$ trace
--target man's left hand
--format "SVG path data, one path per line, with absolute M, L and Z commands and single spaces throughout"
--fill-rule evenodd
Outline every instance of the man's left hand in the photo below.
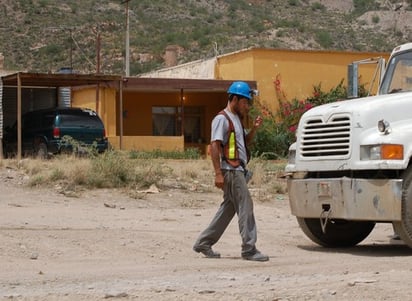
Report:
M 261 116 L 257 116 L 255 119 L 254 123 L 254 127 L 256 128 L 260 127 L 263 121 L 263 120 Z

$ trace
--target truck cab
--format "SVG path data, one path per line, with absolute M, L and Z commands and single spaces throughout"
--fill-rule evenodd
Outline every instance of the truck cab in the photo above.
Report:
M 412 42 L 396 47 L 392 52 L 387 64 L 377 95 L 331 103 L 312 108 L 301 117 L 296 134 L 296 142 L 290 146 L 288 163 L 286 169 L 290 207 L 304 233 L 314 242 L 325 247 L 346 247 L 358 244 L 370 234 L 376 223 L 392 223 L 395 231 L 408 246 L 412 247 L 412 48 Z

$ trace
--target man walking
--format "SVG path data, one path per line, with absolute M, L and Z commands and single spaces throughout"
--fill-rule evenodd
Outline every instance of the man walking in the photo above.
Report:
M 228 90 L 228 102 L 226 108 L 217 115 L 212 122 L 211 145 L 211 157 L 215 174 L 215 186 L 223 190 L 223 201 L 208 227 L 201 233 L 193 247 L 194 251 L 199 252 L 209 258 L 220 258 L 220 254 L 211 248 L 220 238 L 236 213 L 238 217 L 238 222 L 242 243 L 241 255 L 243 259 L 257 261 L 266 261 L 270 258 L 256 249 L 257 234 L 253 208 L 253 202 L 247 184 L 248 171 L 245 166 L 249 160 L 249 154 L 247 146 L 251 143 L 257 129 L 262 123 L 262 119 L 259 115 L 254 121 L 252 129 L 246 134 L 241 121 L 249 112 L 255 91 L 251 90 L 247 82 L 237 81 L 232 83 Z

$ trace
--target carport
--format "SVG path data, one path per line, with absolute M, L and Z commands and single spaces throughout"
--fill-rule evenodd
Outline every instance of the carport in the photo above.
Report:
M 22 109 L 22 90 L 26 88 L 36 88 L 55 89 L 69 87 L 77 87 L 70 92 L 77 97 L 72 104 L 80 107 L 85 106 L 82 102 L 81 91 L 94 91 L 90 99 L 96 98 L 94 107 L 89 107 L 100 113 L 99 106 L 111 102 L 115 110 L 108 112 L 112 123 L 111 125 L 115 130 L 110 142 L 119 149 L 132 149 L 138 143 L 147 146 L 154 145 L 153 141 L 172 144 L 181 142 L 189 147 L 193 145 L 184 142 L 185 119 L 190 116 L 183 114 L 187 105 L 187 95 L 197 98 L 201 94 L 209 96 L 202 102 L 206 106 L 210 106 L 210 99 L 219 94 L 221 98 L 219 108 L 227 102 L 226 91 L 232 81 L 223 80 L 184 79 L 121 77 L 123 76 L 68 74 L 51 74 L 19 72 L 1 77 L 0 86 L 0 145 L 2 145 L 4 125 L 3 121 L 4 115 L 3 100 L 4 102 L 3 87 L 15 89 L 16 96 L 12 104 L 16 103 L 16 107 L 17 135 L 17 159 L 20 160 L 22 156 L 22 135 L 21 130 L 22 122 L 21 118 L 24 110 L 28 110 L 27 106 Z M 151 111 L 149 107 L 154 106 L 167 94 L 172 94 L 182 112 L 180 123 L 179 139 L 172 139 L 177 137 L 159 137 L 151 136 L 151 133 L 131 133 L 127 130 L 131 127 L 136 128 L 136 120 L 147 118 Z M 116 94 L 111 100 L 102 100 L 100 93 L 102 87 L 116 90 Z M 138 114 L 136 118 L 124 119 L 128 111 Z M 209 110 L 206 120 L 208 121 L 216 113 Z M 247 81 L 252 88 L 256 89 L 256 81 Z M 141 110 L 142 103 L 150 110 L 145 112 Z M 0 159 L 3 158 L 3 148 L 0 146 Z M 145 97 L 139 99 L 136 95 L 144 95 Z M 155 101 L 151 102 L 150 97 L 155 97 Z M 152 125 L 152 121 L 143 123 Z M 57 106 L 57 102 L 49 106 Z M 106 126 L 107 120 L 103 120 Z M 204 145 L 208 141 L 202 141 Z
M 117 86 L 121 92 L 122 82 L 122 76 L 92 75 L 70 74 L 51 74 L 33 73 L 20 72 L 1 77 L 0 86 L 0 146 L 2 146 L 3 140 L 3 104 L 3 87 L 8 87 L 15 88 L 17 91 L 16 103 L 17 109 L 17 114 L 16 118 L 17 122 L 17 135 L 18 139 L 17 144 L 17 159 L 20 160 L 22 155 L 21 134 L 22 99 L 22 88 L 57 88 L 79 86 L 96 86 L 97 88 L 101 85 L 117 85 Z M 3 159 L 3 147 L 0 147 L 0 159 Z M 98 89 L 96 89 L 96 104 L 99 98 Z

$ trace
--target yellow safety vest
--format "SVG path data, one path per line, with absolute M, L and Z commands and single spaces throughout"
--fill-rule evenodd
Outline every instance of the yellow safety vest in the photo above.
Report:
M 224 115 L 228 121 L 229 123 L 228 133 L 227 138 L 227 143 L 225 144 L 222 143 L 222 148 L 223 152 L 221 156 L 222 156 L 222 160 L 226 161 L 228 163 L 233 167 L 235 168 L 240 166 L 241 164 L 243 167 L 243 162 L 240 160 L 239 155 L 238 149 L 236 141 L 236 135 L 234 125 L 232 121 L 224 110 L 223 110 L 219 112 L 219 115 Z M 246 150 L 246 151 L 248 155 L 248 162 L 249 160 L 249 152 L 246 145 L 246 139 L 244 135 L 244 141 Z M 244 130 L 243 133 L 244 134 Z

